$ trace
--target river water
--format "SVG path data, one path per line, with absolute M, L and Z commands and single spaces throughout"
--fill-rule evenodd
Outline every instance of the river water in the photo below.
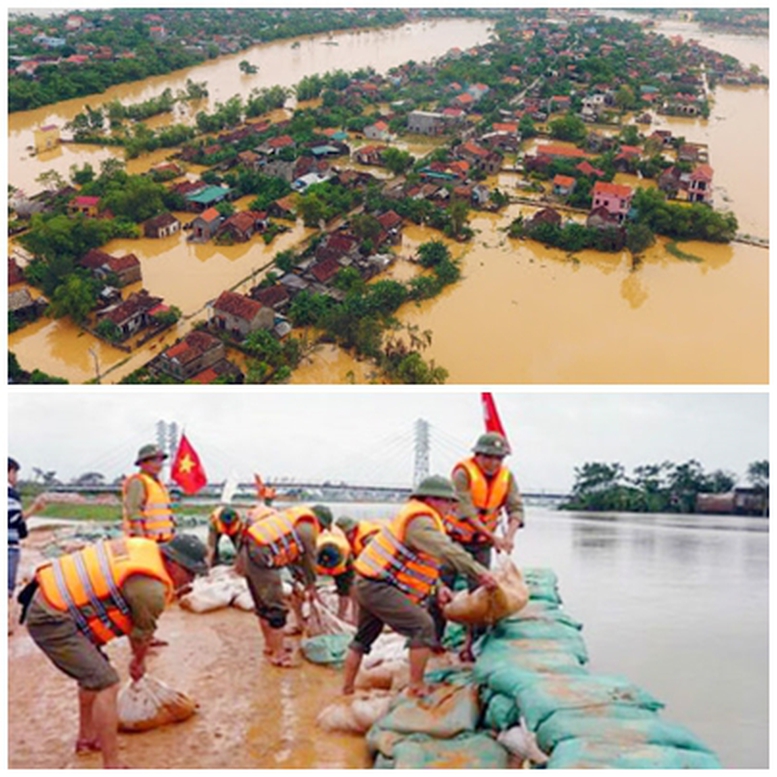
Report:
M 519 567 L 549 567 L 556 572 L 565 609 L 584 624 L 582 634 L 589 653 L 591 673 L 624 676 L 666 703 L 661 718 L 688 727 L 716 752 L 725 768 L 767 768 L 769 747 L 769 600 L 768 521 L 756 518 L 721 516 L 569 513 L 528 505 L 525 529 L 519 532 L 513 557 Z M 396 506 L 332 504 L 335 515 L 346 514 L 359 518 L 390 517 Z
M 503 231 L 523 209 L 515 204 L 498 215 L 472 214 L 471 223 L 478 236 L 469 246 L 451 246 L 462 262 L 464 280 L 436 299 L 399 310 L 402 321 L 433 332 L 432 344 L 424 354 L 449 371 L 448 383 L 688 383 L 753 384 L 768 382 L 768 249 L 739 244 L 685 243 L 682 249 L 700 261 L 684 261 L 671 256 L 659 240 L 635 272 L 627 255 L 584 253 L 569 258 L 562 252 L 507 238 Z M 140 83 L 116 87 L 100 97 L 69 101 L 9 117 L 9 182 L 30 192 L 37 191 L 36 176 L 50 168 L 67 177 L 71 165 L 94 165 L 118 151 L 71 145 L 37 156 L 30 155 L 33 128 L 50 123 L 64 124 L 88 103 L 95 105 L 116 98 L 126 101 L 144 100 L 168 87 L 178 91 L 188 78 L 209 82 L 211 103 L 277 83 L 288 87 L 310 73 L 372 65 L 380 72 L 407 60 L 423 61 L 456 46 L 463 48 L 487 40 L 490 26 L 483 21 L 443 20 L 385 30 L 342 33 L 329 42 L 325 37 L 303 39 L 297 50 L 287 42 L 268 44 L 216 62 Z M 718 88 L 710 121 L 658 117 L 654 127 L 710 144 L 717 206 L 732 208 L 744 233 L 768 238 L 768 89 Z M 248 289 L 274 253 L 297 244 L 310 232 L 299 224 L 267 248 L 261 242 L 225 248 L 187 245 L 184 234 L 164 240 L 114 241 L 105 248 L 114 254 L 135 253 L 141 261 L 145 287 L 190 316 L 203 317 L 204 305 L 222 290 L 241 283 L 240 292 Z M 188 320 L 128 359 L 124 353 L 83 334 L 68 322 L 44 319 L 11 335 L 8 342 L 24 369 L 38 368 L 77 383 L 92 379 L 99 368 L 105 382 L 116 382 L 190 328 Z M 296 370 L 292 383 L 337 383 L 370 380 L 369 368 L 329 345 Z M 767 39 L 703 34 L 694 24 L 683 24 L 680 33 L 768 70 Z M 398 253 L 408 256 L 419 243 L 441 237 L 431 229 L 408 227 Z M 142 171 L 165 156 L 161 153 L 130 162 L 130 172 Z M 241 74 L 236 64 L 244 58 L 261 67 L 254 77 Z M 491 182 L 508 189 L 515 179 L 504 173 Z M 485 360 L 483 345 L 495 339 L 498 344 Z M 675 35 L 677 23 L 660 29 Z M 623 175 L 618 182 L 636 183 Z

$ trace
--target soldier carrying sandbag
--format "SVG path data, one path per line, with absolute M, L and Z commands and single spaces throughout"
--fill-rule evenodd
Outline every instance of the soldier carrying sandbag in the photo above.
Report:
M 161 612 L 180 593 L 190 586 L 195 576 L 207 572 L 205 545 L 195 536 L 179 534 L 165 544 L 144 538 L 128 538 L 100 541 L 75 552 L 56 558 L 37 568 L 33 581 L 18 595 L 22 607 L 22 622 L 26 621 L 30 636 L 57 668 L 78 682 L 79 708 L 79 729 L 75 746 L 76 754 L 101 751 L 104 769 L 123 767 L 119 757 L 117 727 L 117 699 L 119 676 L 102 649 L 115 637 L 128 636 L 132 652 L 129 671 L 132 680 L 138 680 L 146 674 L 145 662 Z

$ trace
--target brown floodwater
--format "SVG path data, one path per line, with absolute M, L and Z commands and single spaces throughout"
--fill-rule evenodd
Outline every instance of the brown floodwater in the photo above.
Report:
M 449 370 L 448 383 L 763 383 L 768 382 L 768 249 L 742 244 L 682 243 L 679 248 L 697 260 L 675 258 L 661 239 L 634 268 L 627 252 L 615 255 L 584 252 L 571 257 L 558 250 L 508 238 L 505 231 L 514 217 L 533 210 L 515 203 L 498 215 L 471 213 L 476 239 L 465 245 L 444 241 L 462 262 L 463 280 L 434 300 L 405 306 L 398 312 L 402 322 L 434 333 L 424 356 Z M 38 368 L 79 383 L 95 377 L 95 353 L 105 382 L 116 382 L 205 316 L 207 304 L 226 288 L 248 291 L 277 252 L 297 245 L 312 232 L 298 223 L 268 246 L 256 239 L 245 245 L 225 247 L 187 243 L 185 233 L 163 240 L 115 240 L 105 248 L 113 254 L 135 253 L 142 262 L 143 286 L 184 311 L 184 321 L 131 357 L 84 334 L 66 321 L 40 321 L 9 336 L 9 344 L 24 369 Z M 209 99 L 223 101 L 238 91 L 245 95 L 255 86 L 292 85 L 309 73 L 371 65 L 380 71 L 410 59 L 423 60 L 456 46 L 464 47 L 487 38 L 487 24 L 457 20 L 335 36 L 339 46 L 324 45 L 325 38 L 304 38 L 298 50 L 286 43 L 255 47 L 248 56 L 236 56 L 140 84 L 119 86 L 91 104 L 115 98 L 142 101 L 170 86 L 175 92 L 189 79 L 217 84 Z M 742 233 L 768 239 L 768 89 L 718 87 L 710 120 L 657 117 L 652 128 L 669 128 L 675 136 L 709 144 L 717 208 L 734 211 Z M 38 190 L 34 178 L 48 168 L 66 176 L 71 164 L 93 164 L 113 153 L 70 144 L 36 157 L 28 154 L 34 126 L 63 121 L 82 109 L 83 101 L 69 101 L 9 118 L 9 181 L 29 192 Z M 295 373 L 292 383 L 367 383 L 375 379 L 372 367 L 331 345 L 320 346 Z M 710 41 L 693 26 L 684 25 L 681 33 L 768 70 L 768 43 L 765 39 L 715 35 Z M 408 258 L 424 241 L 441 239 L 439 232 L 410 225 L 396 253 Z M 166 157 L 165 151 L 129 162 L 130 172 L 140 172 Z M 386 276 L 405 280 L 418 270 L 400 259 Z M 517 175 L 504 171 L 488 182 L 513 192 Z M 244 58 L 261 67 L 257 76 L 241 76 L 236 64 Z M 618 176 L 617 181 L 635 186 L 649 185 L 633 176 Z M 407 146 L 415 154 L 429 150 L 424 142 Z

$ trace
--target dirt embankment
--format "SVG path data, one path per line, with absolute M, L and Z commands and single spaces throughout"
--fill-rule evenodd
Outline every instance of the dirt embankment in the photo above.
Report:
M 316 715 L 339 694 L 341 671 L 300 661 L 299 669 L 272 668 L 263 657 L 261 634 L 254 614 L 228 608 L 205 614 L 186 613 L 175 604 L 161 616 L 158 636 L 170 643 L 147 660 L 149 674 L 192 696 L 199 704 L 198 713 L 187 721 L 143 733 L 119 735 L 123 759 L 134 768 L 218 769 L 235 768 L 365 768 L 372 765 L 362 736 L 324 732 L 315 724 Z M 100 755 L 76 756 L 74 752 L 78 715 L 76 683 L 57 670 L 31 640 L 24 626 L 17 626 L 8 643 L 8 754 L 9 768 L 102 768 Z M 123 680 L 127 680 L 130 651 L 125 638 L 110 643 L 107 652 Z M 23 548 L 22 570 L 29 569 L 38 549 L 50 542 L 48 532 L 33 532 Z

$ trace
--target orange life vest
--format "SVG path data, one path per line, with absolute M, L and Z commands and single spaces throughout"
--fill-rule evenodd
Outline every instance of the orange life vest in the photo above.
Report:
M 141 509 L 141 516 L 130 518 L 125 511 L 124 516 L 124 533 L 131 537 L 142 537 L 153 539 L 158 542 L 166 542 L 173 538 L 175 531 L 175 520 L 171 507 L 169 495 L 165 486 L 155 478 L 143 472 L 139 472 L 125 479 L 123 486 L 123 493 L 125 497 L 130 482 L 134 479 L 138 479 L 143 483 L 145 491 L 145 502 Z
M 320 558 L 320 553 L 325 548 L 331 548 L 336 555 L 338 561 L 332 566 L 324 566 L 317 564 L 316 570 L 318 574 L 336 576 L 341 574 L 347 570 L 349 560 L 351 556 L 351 547 L 344 533 L 337 527 L 333 527 L 324 531 L 319 534 L 317 542 L 317 558 Z
M 226 524 L 221 517 L 225 508 L 222 506 L 213 511 L 210 517 L 210 523 L 213 528 L 218 534 L 233 538 L 240 534 L 243 528 L 243 523 L 238 513 L 236 520 Z
M 372 538 L 354 563 L 355 570 L 365 577 L 387 582 L 395 586 L 404 593 L 414 602 L 419 603 L 430 595 L 440 575 L 440 560 L 422 551 L 410 548 L 406 543 L 407 527 L 412 520 L 420 516 L 430 517 L 440 532 L 444 532 L 443 522 L 438 512 L 422 502 L 411 499 L 391 522 L 381 528 Z
M 300 506 L 291 508 L 281 513 L 274 513 L 260 519 L 246 528 L 245 536 L 254 542 L 257 546 L 270 549 L 271 555 L 271 567 L 282 567 L 293 563 L 303 555 L 304 548 L 296 528 L 301 521 L 312 520 L 316 528 L 316 540 L 318 535 L 319 527 L 318 519 L 309 507 Z
M 366 545 L 377 533 L 380 529 L 382 525 L 368 521 L 359 521 L 356 528 L 353 533 L 351 545 L 353 550 L 354 558 L 358 556 L 363 550 Z
M 506 502 L 510 484 L 510 471 L 503 465 L 492 478 L 487 478 L 473 457 L 458 463 L 454 468 L 453 473 L 462 468 L 468 475 L 471 500 L 478 513 L 478 518 L 490 532 L 494 532 L 497 528 L 500 511 Z M 472 543 L 476 541 L 477 532 L 468 520 L 455 514 L 444 515 L 446 531 L 452 538 L 461 543 Z
M 131 611 L 121 592 L 121 586 L 130 575 L 140 574 L 161 581 L 167 587 L 166 599 L 172 601 L 174 585 L 164 566 L 161 552 L 156 541 L 144 538 L 123 538 L 112 540 L 103 540 L 73 553 L 62 556 L 38 568 L 35 575 L 46 602 L 56 610 L 70 613 L 79 629 L 96 645 L 103 645 L 115 637 L 127 635 L 132 627 Z

